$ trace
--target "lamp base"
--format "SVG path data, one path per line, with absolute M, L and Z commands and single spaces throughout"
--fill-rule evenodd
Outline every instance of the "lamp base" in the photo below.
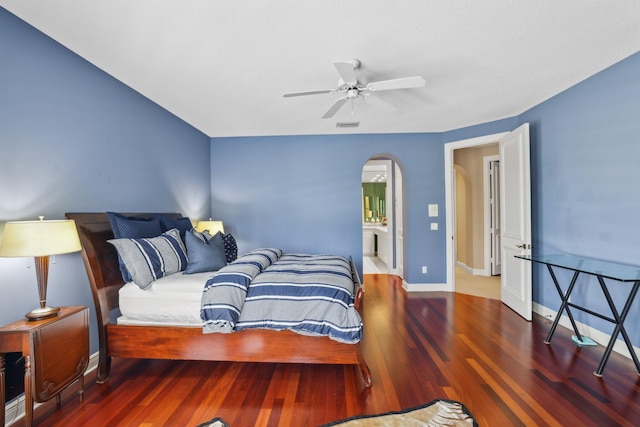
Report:
M 29 321 L 32 321 L 44 319 L 51 317 L 56 316 L 61 309 L 58 307 L 44 307 L 38 308 L 33 310 L 25 315 Z

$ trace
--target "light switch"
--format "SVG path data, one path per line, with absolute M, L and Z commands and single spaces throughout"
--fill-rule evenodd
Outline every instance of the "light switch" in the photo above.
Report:
M 430 225 L 431 230 L 438 230 L 438 223 L 436 222 L 432 222 Z
M 436 204 L 429 204 L 428 207 L 428 213 L 429 217 L 437 217 L 438 215 L 438 205 Z

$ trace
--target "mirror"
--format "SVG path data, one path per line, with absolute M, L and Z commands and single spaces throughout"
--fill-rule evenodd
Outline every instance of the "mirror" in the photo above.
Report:
M 363 169 L 362 180 L 362 206 L 363 224 L 386 224 L 386 164 L 382 161 L 370 160 L 365 165 Z
M 363 205 L 363 223 L 381 223 L 386 222 L 386 202 L 385 198 L 386 190 L 386 183 L 362 183 Z

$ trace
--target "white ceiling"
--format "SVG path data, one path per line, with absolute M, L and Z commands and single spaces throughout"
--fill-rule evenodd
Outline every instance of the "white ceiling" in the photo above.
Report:
M 401 0 L 236 0 L 0 0 L 0 5 L 209 136 L 234 136 L 366 133 L 440 132 L 517 115 L 575 84 L 640 50 L 640 2 L 636 0 Z M 395 106 L 393 112 L 358 100 L 352 108 L 347 103 L 332 120 L 320 118 L 339 95 L 329 94 L 283 99 L 282 93 L 337 88 L 338 76 L 332 62 L 354 58 L 361 60 L 360 77 L 365 82 L 420 75 L 427 81 L 426 87 L 378 93 L 379 98 Z M 336 128 L 336 122 L 359 121 L 360 127 L 353 129 Z

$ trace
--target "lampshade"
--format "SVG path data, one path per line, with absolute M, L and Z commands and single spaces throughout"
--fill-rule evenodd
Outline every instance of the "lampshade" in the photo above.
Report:
M 76 227 L 74 220 L 43 220 L 39 221 L 12 221 L 6 223 L 2 240 L 0 244 L 0 257 L 35 257 L 69 253 L 80 251 L 81 247 Z
M 2 240 L 0 244 L 0 257 L 34 257 L 40 303 L 40 307 L 33 310 L 25 315 L 30 320 L 39 320 L 54 316 L 61 310 L 57 307 L 47 307 L 46 302 L 47 285 L 49 265 L 49 256 L 80 251 L 81 247 L 76 227 L 74 220 L 52 220 L 44 221 L 44 217 L 40 216 L 40 221 L 18 221 L 6 223 Z
M 197 231 L 202 232 L 208 230 L 210 234 L 215 235 L 219 231 L 222 233 L 224 233 L 223 221 L 215 221 L 211 220 L 205 221 L 200 221 L 196 229 Z

